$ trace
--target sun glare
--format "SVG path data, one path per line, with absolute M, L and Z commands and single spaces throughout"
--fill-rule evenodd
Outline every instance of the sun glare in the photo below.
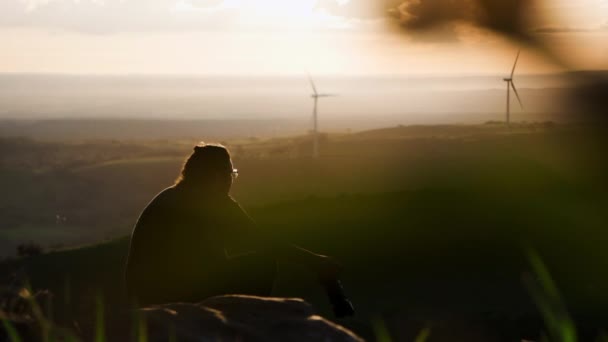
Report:
M 337 29 L 350 27 L 344 18 L 331 15 L 324 10 L 317 7 L 318 0 L 224 0 L 211 6 L 204 6 L 191 0 L 179 0 L 174 7 L 177 11 L 194 12 L 198 11 L 212 13 L 229 13 L 236 19 L 231 21 L 229 25 L 242 26 L 253 28 L 298 29 L 324 29 L 328 28 Z M 338 4 L 344 5 L 351 0 L 335 0 Z

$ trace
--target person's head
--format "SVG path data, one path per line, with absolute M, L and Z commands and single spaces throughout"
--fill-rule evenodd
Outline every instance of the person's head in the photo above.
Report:
M 230 190 L 236 171 L 233 167 L 229 151 L 223 145 L 200 143 L 194 147 L 194 151 L 186 161 L 182 169 L 180 177 L 177 179 L 176 184 L 185 186 L 203 191 L 207 193 L 218 193 L 227 194 Z

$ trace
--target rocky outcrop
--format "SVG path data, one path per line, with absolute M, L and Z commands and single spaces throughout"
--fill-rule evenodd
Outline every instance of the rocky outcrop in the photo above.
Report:
M 359 342 L 363 340 L 350 331 L 315 314 L 309 304 L 300 299 L 290 298 L 271 298 L 237 295 L 229 295 L 210 298 L 198 304 L 178 303 L 150 307 L 139 310 L 147 327 L 148 342 L 171 341 L 288 341 Z

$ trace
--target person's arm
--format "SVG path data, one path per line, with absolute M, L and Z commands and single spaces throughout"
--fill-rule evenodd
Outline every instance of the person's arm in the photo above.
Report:
M 321 281 L 329 279 L 335 279 L 341 270 L 341 266 L 330 257 L 312 252 L 296 245 L 279 241 L 273 241 L 271 245 L 267 247 L 271 253 L 277 256 L 277 258 L 290 262 L 303 265 L 312 271 L 315 272 Z
M 340 318 L 354 315 L 354 307 L 348 298 L 345 294 L 341 283 L 337 276 L 342 268 L 330 257 L 314 253 L 295 245 L 276 243 L 273 247 L 272 253 L 286 260 L 305 265 L 316 274 L 320 283 L 324 288 L 336 317 Z
M 298 264 L 303 265 L 316 274 L 320 283 L 325 290 L 333 309 L 335 316 L 340 318 L 354 315 L 354 308 L 352 304 L 345 294 L 341 283 L 337 277 L 342 268 L 333 259 L 327 256 L 314 253 L 298 246 L 275 239 L 262 231 L 264 230 L 257 229 L 254 220 L 234 201 L 236 211 L 234 215 L 238 218 L 237 226 L 240 232 L 234 232 L 241 236 L 248 244 L 252 248 L 259 252 L 271 254 L 274 258 Z
M 320 280 L 330 278 L 335 278 L 338 274 L 341 268 L 331 257 L 315 253 L 301 247 L 295 245 L 275 238 L 264 232 L 264 230 L 258 228 L 254 220 L 242 209 L 238 203 L 231 201 L 232 211 L 232 228 L 227 233 L 232 236 L 227 253 L 227 257 L 231 255 L 230 251 L 254 251 L 262 253 L 268 253 L 272 255 L 277 259 L 305 266 L 319 276 Z

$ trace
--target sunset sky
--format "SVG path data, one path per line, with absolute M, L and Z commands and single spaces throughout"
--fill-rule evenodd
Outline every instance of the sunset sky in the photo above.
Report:
M 173 74 L 218 75 L 294 75 L 308 71 L 318 74 L 358 75 L 377 74 L 500 74 L 510 67 L 518 47 L 504 38 L 464 23 L 455 25 L 446 32 L 429 37 L 405 30 L 388 30 L 390 20 L 385 13 L 354 14 L 355 0 L 15 0 L 1 0 L 0 5 L 0 39 L 2 43 L 0 72 L 36 72 L 83 74 Z M 533 30 L 540 35 L 576 69 L 608 69 L 608 0 L 543 0 L 532 8 L 538 19 Z M 522 59 L 521 72 L 538 73 L 559 70 L 531 51 L 525 50 L 526 58 Z

